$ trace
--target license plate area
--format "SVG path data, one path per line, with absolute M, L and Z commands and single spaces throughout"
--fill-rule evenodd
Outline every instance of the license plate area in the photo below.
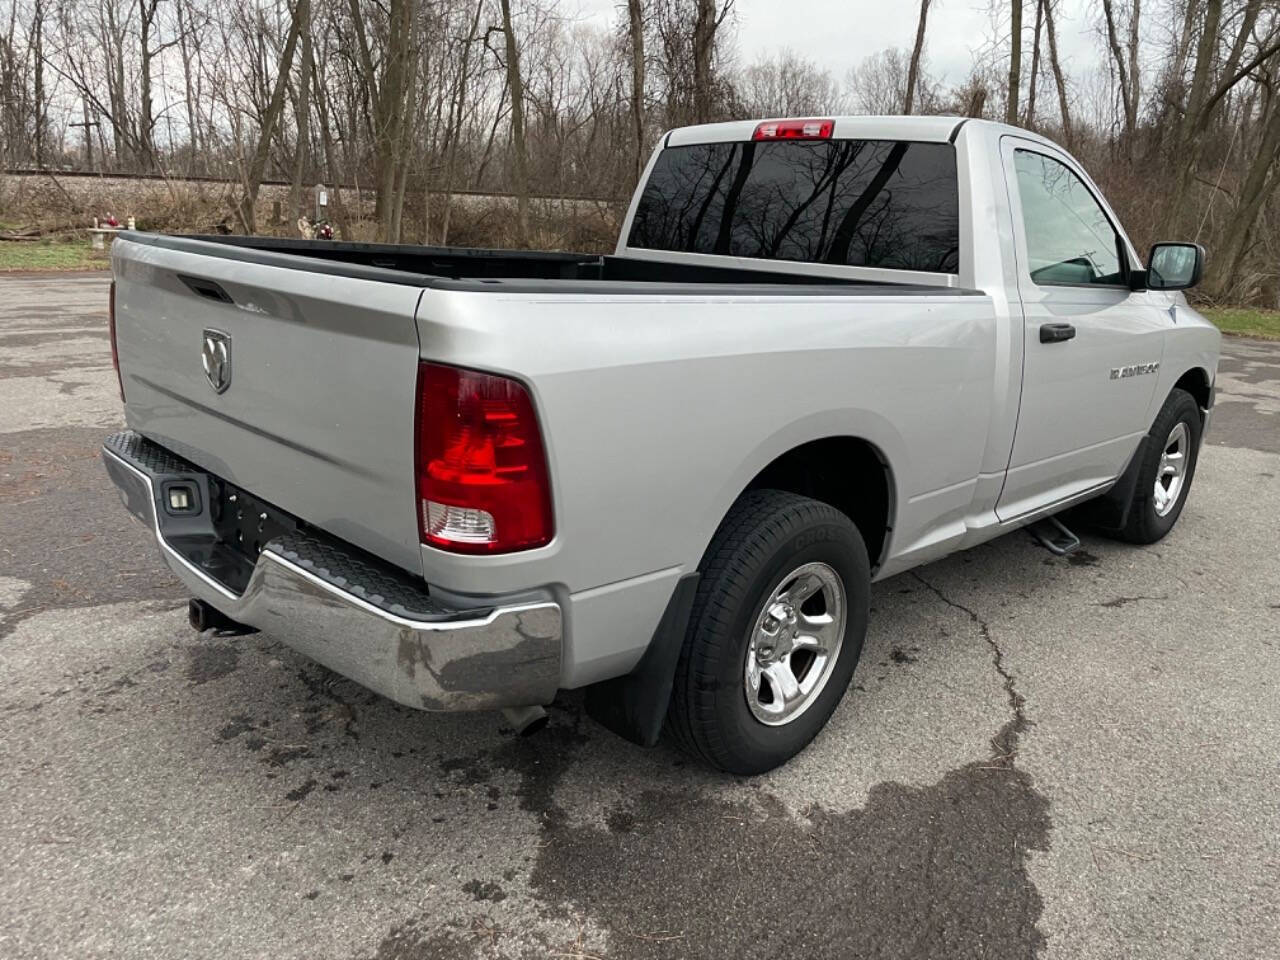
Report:
M 215 537 L 219 544 L 239 554 L 255 565 L 262 549 L 275 537 L 296 531 L 298 525 L 294 519 L 249 493 L 215 477 L 209 476 L 210 511 Z

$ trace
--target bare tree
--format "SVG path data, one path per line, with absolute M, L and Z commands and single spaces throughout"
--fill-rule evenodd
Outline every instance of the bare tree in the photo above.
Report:
M 920 63 L 925 41 L 927 18 L 930 0 L 920 0 L 920 9 L 916 34 L 907 77 L 903 113 L 909 115 L 913 112 L 915 92 L 919 74 Z
M 1021 82 L 1022 15 L 1023 0 L 1011 0 L 1011 43 L 1005 117 L 1006 123 L 1017 124 L 1019 115 L 1019 94 Z
M 479 36 L 479 24 L 483 11 L 485 0 L 477 0 L 474 14 L 471 19 L 468 34 L 463 42 L 455 94 L 451 103 L 448 142 L 446 148 L 446 165 L 444 183 L 444 203 L 441 220 L 440 243 L 447 243 L 451 218 L 455 171 L 468 104 L 467 96 L 471 65 L 471 51 Z
M 309 123 L 313 52 L 312 45 L 311 0 L 297 0 L 302 48 L 299 66 L 300 75 L 299 90 L 295 106 L 295 156 L 290 197 L 291 219 L 296 220 L 303 216 L 303 179 L 307 168 L 309 152 Z
M 1060 120 L 1065 144 L 1070 147 L 1073 141 L 1071 120 L 1066 83 L 1058 52 L 1054 14 L 1057 0 L 1044 0 L 1043 6 L 1045 17 L 1045 25 L 1049 51 L 1050 64 L 1054 77 L 1059 106 Z
M 694 122 L 701 123 L 714 120 L 714 59 L 719 28 L 732 9 L 733 0 L 724 0 L 723 6 L 718 6 L 718 0 L 696 0 L 696 11 L 692 37 L 693 51 L 693 76 Z
M 413 48 L 416 37 L 415 24 L 416 0 L 388 0 L 386 21 L 378 24 L 383 28 L 381 50 L 376 48 L 361 0 L 348 0 L 363 88 L 372 127 L 376 197 L 375 210 L 378 239 L 397 243 L 400 233 L 403 199 L 408 170 L 407 148 L 413 110 L 415 67 Z
M 517 202 L 517 238 L 520 246 L 527 247 L 530 240 L 529 205 L 528 151 L 524 121 L 524 86 L 520 69 L 519 50 L 512 22 L 510 0 L 501 0 L 502 30 L 505 40 L 507 82 L 511 106 L 511 130 L 514 153 L 515 190 Z
M 630 42 L 632 71 L 630 99 L 634 141 L 634 163 L 635 179 L 637 184 L 643 171 L 645 141 L 644 128 L 645 63 L 644 20 L 642 0 L 628 0 L 628 29 Z
M 1131 150 L 1137 123 L 1141 86 L 1141 75 L 1138 65 L 1138 40 L 1141 9 L 1140 0 L 1132 0 L 1129 16 L 1129 25 L 1127 47 L 1122 45 L 1118 35 L 1117 21 L 1114 0 L 1102 0 L 1107 41 L 1119 80 L 1119 94 L 1123 111 L 1126 150 Z
M 1038 82 L 1041 70 L 1041 38 L 1046 4 L 1049 0 L 1037 0 L 1036 7 L 1036 16 L 1033 37 L 1033 44 L 1032 61 L 1028 86 L 1028 93 L 1024 120 L 1023 125 L 1028 128 L 1033 128 L 1035 123 L 1036 103 Z
M 263 178 L 274 130 L 283 110 L 286 83 L 293 60 L 301 28 L 303 7 L 306 0 L 301 0 L 291 15 L 286 42 L 281 56 L 269 102 L 262 119 L 255 150 L 251 160 L 242 175 L 243 192 L 236 208 L 236 212 L 246 232 L 253 233 L 256 228 L 255 209 L 261 182 Z

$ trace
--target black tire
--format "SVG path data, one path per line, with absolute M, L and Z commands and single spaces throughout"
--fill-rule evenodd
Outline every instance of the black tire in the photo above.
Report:
M 1138 469 L 1138 476 L 1125 525 L 1115 534 L 1119 539 L 1136 544 L 1152 544 L 1166 536 L 1176 523 L 1184 506 L 1194 478 L 1202 432 L 1202 422 L 1199 406 L 1191 395 L 1180 389 L 1174 389 L 1165 402 L 1148 434 L 1149 439 Z M 1179 423 L 1184 424 L 1189 438 L 1184 472 L 1176 500 L 1163 516 L 1157 510 L 1155 484 L 1168 439 Z
M 822 502 L 779 490 L 755 490 L 743 495 L 732 508 L 715 535 L 703 559 L 689 625 L 676 670 L 666 726 L 670 735 L 687 751 L 722 771 L 743 775 L 760 774 L 782 764 L 801 751 L 828 721 L 848 686 L 859 657 L 866 633 L 871 576 L 866 549 L 859 531 L 846 515 Z M 780 579 L 802 564 L 817 561 L 835 570 L 845 590 L 845 634 L 827 680 L 804 711 L 781 726 L 770 726 L 755 718 L 748 704 L 743 682 L 749 638 L 761 608 Z

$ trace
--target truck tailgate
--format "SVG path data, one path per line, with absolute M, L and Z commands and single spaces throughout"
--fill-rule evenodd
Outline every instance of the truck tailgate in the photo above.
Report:
M 421 289 L 409 283 L 357 277 L 287 267 L 300 258 L 276 256 L 278 266 L 225 257 L 217 245 L 188 241 L 173 249 L 120 239 L 113 246 L 116 334 L 129 426 L 172 451 L 288 513 L 420 575 L 421 570 L 414 488 L 414 423 L 419 341 L 413 319 Z M 206 371 L 206 340 L 210 343 L 211 372 Z

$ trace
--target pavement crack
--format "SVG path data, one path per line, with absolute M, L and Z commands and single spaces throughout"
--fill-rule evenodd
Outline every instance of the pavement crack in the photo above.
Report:
M 1004 652 L 994 637 L 987 621 L 971 608 L 947 596 L 943 591 L 913 570 L 910 575 L 948 606 L 965 613 L 976 626 L 990 650 L 993 667 L 1001 679 L 1010 711 L 1010 720 L 991 738 L 992 766 L 1011 769 L 1016 761 L 1019 737 L 1029 724 L 1025 711 L 1025 698 L 1016 688 L 1015 676 L 1006 666 Z
M 1135 596 L 1119 596 L 1110 600 L 1096 603 L 1096 605 L 1106 608 L 1120 608 L 1128 604 L 1146 601 L 1165 601 L 1170 598 L 1166 595 L 1155 596 L 1137 595 Z

